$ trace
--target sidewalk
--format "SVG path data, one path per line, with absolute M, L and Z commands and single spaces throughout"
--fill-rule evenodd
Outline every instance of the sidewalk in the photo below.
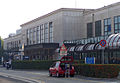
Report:
M 75 78 L 81 79 L 92 80 L 97 80 L 98 82 L 98 80 L 111 81 L 115 81 L 120 80 L 120 79 L 116 78 L 100 78 L 88 77 L 79 75 L 75 75 Z

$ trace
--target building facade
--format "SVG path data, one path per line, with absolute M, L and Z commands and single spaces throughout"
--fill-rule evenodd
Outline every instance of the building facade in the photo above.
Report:
M 85 19 L 84 18 L 85 25 L 84 23 L 85 33 L 86 35 L 84 39 L 74 40 L 69 41 L 64 41 L 65 44 L 71 43 L 75 43 L 76 45 L 69 47 L 68 48 L 68 54 L 74 57 L 74 59 L 76 59 L 81 60 L 79 59 L 85 60 L 85 57 L 95 57 L 95 62 L 98 64 L 104 63 L 107 64 L 120 64 L 120 32 L 120 11 L 119 13 L 120 7 L 120 2 L 118 3 L 112 4 L 95 10 L 91 12 L 85 13 L 84 17 Z M 106 40 L 106 42 L 107 42 L 105 47 L 101 47 L 100 42 L 102 40 Z
M 22 33 L 23 33 L 22 39 L 25 40 L 22 42 L 26 44 L 24 45 L 29 45 L 41 43 L 61 43 L 65 40 L 71 40 L 83 38 L 85 37 L 85 34 L 83 32 L 84 27 L 83 29 L 84 20 L 83 22 L 84 17 L 83 16 L 85 12 L 88 12 L 93 10 L 85 9 L 72 9 L 66 8 L 62 8 L 57 10 L 40 17 L 38 17 L 38 18 L 28 22 L 21 25 L 22 29 Z
M 11 34 L 9 37 L 4 39 L 4 50 L 15 50 L 13 51 L 18 50 L 20 50 L 18 49 L 22 46 L 22 42 L 21 38 L 22 38 L 21 34 L 16 34 L 15 36 L 15 33 L 12 37 Z
M 85 25 L 86 31 L 85 29 L 86 33 L 85 31 L 86 35 L 86 38 L 93 37 L 101 36 L 106 35 L 104 36 L 109 35 L 116 33 L 119 33 L 120 32 L 119 28 L 120 30 L 119 22 L 120 24 L 119 20 L 120 22 L 120 2 L 106 6 L 103 7 L 95 10 L 91 12 L 87 13 L 83 16 L 85 16 Z
M 89 46 L 90 42 L 91 44 L 95 44 L 97 43 L 102 39 L 108 40 L 107 39 L 111 34 L 115 34 L 120 33 L 120 2 L 119 2 L 97 9 L 82 9 L 66 8 L 62 8 L 54 11 L 42 16 L 28 22 L 21 25 L 21 29 L 20 32 L 22 33 L 17 36 L 7 38 L 3 41 L 5 41 L 4 45 L 4 49 L 7 49 L 12 48 L 18 46 L 14 43 L 11 43 L 11 41 L 19 41 L 20 39 L 20 45 L 24 44 L 25 47 L 31 47 L 33 52 L 35 49 L 36 45 L 45 46 L 42 44 L 50 44 L 51 47 L 51 43 L 57 43 L 61 45 L 61 44 L 63 41 L 69 43 L 74 43 L 78 45 L 84 45 Z M 31 51 L 28 52 L 28 49 L 25 53 L 29 54 Z M 34 53 L 30 56 L 34 57 Z M 83 46 L 79 48 L 82 49 Z M 54 48 L 53 48 L 54 50 L 57 46 Z M 35 52 L 38 53 L 40 52 Z M 80 56 L 79 54 L 78 57 Z M 93 47 L 92 45 L 91 47 Z M 86 52 L 88 52 L 87 50 Z M 100 53 L 99 55 L 101 55 Z M 35 56 L 37 56 L 36 54 Z M 19 45 L 19 42 L 18 43 Z M 48 50 L 48 47 L 47 48 Z

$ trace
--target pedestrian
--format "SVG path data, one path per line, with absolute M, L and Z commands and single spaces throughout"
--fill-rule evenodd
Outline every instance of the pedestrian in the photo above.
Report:
M 3 67 L 5 67 L 6 62 L 4 60 L 3 63 Z
M 11 66 L 11 62 L 12 62 L 10 58 L 9 63 L 9 68 L 13 67 Z
M 66 63 L 65 66 L 65 77 L 68 77 L 70 74 L 70 64 Z
M 6 69 L 9 69 L 9 60 L 7 60 L 6 65 Z

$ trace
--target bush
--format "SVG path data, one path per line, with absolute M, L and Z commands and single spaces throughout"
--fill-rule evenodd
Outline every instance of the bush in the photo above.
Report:
M 48 70 L 51 64 L 55 62 L 56 61 L 13 61 L 12 64 L 12 68 L 15 69 L 35 69 L 44 70 Z
M 119 65 L 111 64 L 77 64 L 79 65 L 74 65 L 76 73 L 79 75 L 87 76 L 90 77 L 105 78 L 114 78 L 118 76 L 119 72 Z
M 73 64 L 84 64 L 85 62 L 85 60 L 75 60 L 74 59 Z
M 58 60 L 44 60 L 42 61 L 38 60 L 36 61 L 13 61 L 12 64 L 12 68 L 15 69 L 35 69 L 44 70 L 48 70 L 51 65 Z M 75 61 L 72 63 L 77 64 L 81 63 L 84 61 Z

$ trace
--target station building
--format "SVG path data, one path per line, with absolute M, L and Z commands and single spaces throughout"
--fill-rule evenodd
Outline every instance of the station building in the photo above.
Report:
M 29 58 L 30 60 L 35 59 L 35 60 L 37 59 L 44 60 L 49 59 L 53 59 L 55 49 L 59 47 L 59 43 L 60 44 L 65 40 L 71 40 L 83 38 L 86 36 L 82 33 L 83 27 L 83 21 L 82 21 L 84 13 L 91 11 L 94 11 L 91 9 L 82 9 L 66 8 L 62 8 L 57 10 L 56 10 L 47 14 L 30 21 L 21 25 L 21 33 L 19 34 L 19 38 L 18 37 L 17 35 L 11 36 L 13 37 L 9 37 L 3 40 L 5 41 L 4 45 L 4 49 L 7 50 L 13 50 L 13 48 L 16 49 L 17 47 L 20 48 L 23 44 L 24 46 L 24 56 L 29 56 Z M 17 44 L 18 39 L 21 39 L 20 40 L 20 44 L 21 46 L 18 46 L 18 43 Z M 18 49 L 17 49 L 18 51 L 20 50 Z
M 85 60 L 85 57 L 95 57 L 96 59 L 96 63 L 102 63 L 102 58 L 103 60 L 102 54 L 102 50 L 104 50 L 104 63 L 108 64 L 109 63 L 120 63 L 120 33 L 120 3 L 116 3 L 106 6 L 103 7 L 87 13 L 84 16 L 85 19 L 84 20 L 85 24 L 84 25 L 86 37 L 83 39 L 73 40 L 69 41 L 64 41 L 65 44 L 71 43 L 75 43 L 77 45 L 69 47 L 68 48 L 68 53 L 74 57 L 74 59 L 81 59 Z M 101 47 L 100 45 L 100 41 L 103 40 L 103 39 L 107 41 L 107 43 L 105 47 Z
M 81 9 L 67 8 L 63 8 L 59 9 L 47 14 L 30 21 L 21 25 L 21 32 L 20 36 L 21 44 L 22 46 L 24 43 L 25 48 L 24 52 L 25 54 L 25 56 L 29 56 L 32 59 L 48 59 L 48 56 L 54 56 L 54 52 L 59 46 L 60 45 L 61 47 L 61 43 L 64 43 L 68 45 L 68 53 L 73 56 L 74 56 L 75 59 L 84 59 L 84 57 L 89 56 L 93 56 L 97 57 L 96 60 L 97 62 L 95 63 L 101 63 L 101 54 L 102 54 L 101 50 L 104 49 L 105 49 L 105 63 L 112 63 L 119 58 L 113 57 L 119 55 L 119 43 L 116 41 L 120 41 L 118 39 L 120 31 L 120 2 L 119 2 L 117 3 L 116 3 L 96 9 Z M 117 42 L 118 46 L 118 47 L 114 48 L 110 48 L 111 43 L 107 46 L 109 47 L 102 48 L 100 47 L 99 42 L 103 39 L 110 43 L 113 42 Z M 6 45 L 10 45 L 7 43 L 14 41 L 14 39 L 9 37 L 4 40 L 7 41 L 3 44 Z M 45 47 L 44 49 L 50 49 L 46 51 L 49 53 L 50 53 L 51 46 L 53 46 L 52 54 L 45 54 L 46 52 L 45 50 L 43 51 L 43 47 Z M 5 46 L 5 47 L 6 51 L 8 49 L 6 47 L 10 47 L 9 46 Z M 115 58 L 110 59 L 107 57 L 111 57 L 110 56 Z M 47 55 L 46 56 L 46 57 L 43 56 Z M 112 39 L 111 37 L 112 34 Z M 109 61 L 112 60 L 111 62 Z M 73 45 L 74 43 L 74 47 Z M 118 53 L 117 51 L 118 49 Z

